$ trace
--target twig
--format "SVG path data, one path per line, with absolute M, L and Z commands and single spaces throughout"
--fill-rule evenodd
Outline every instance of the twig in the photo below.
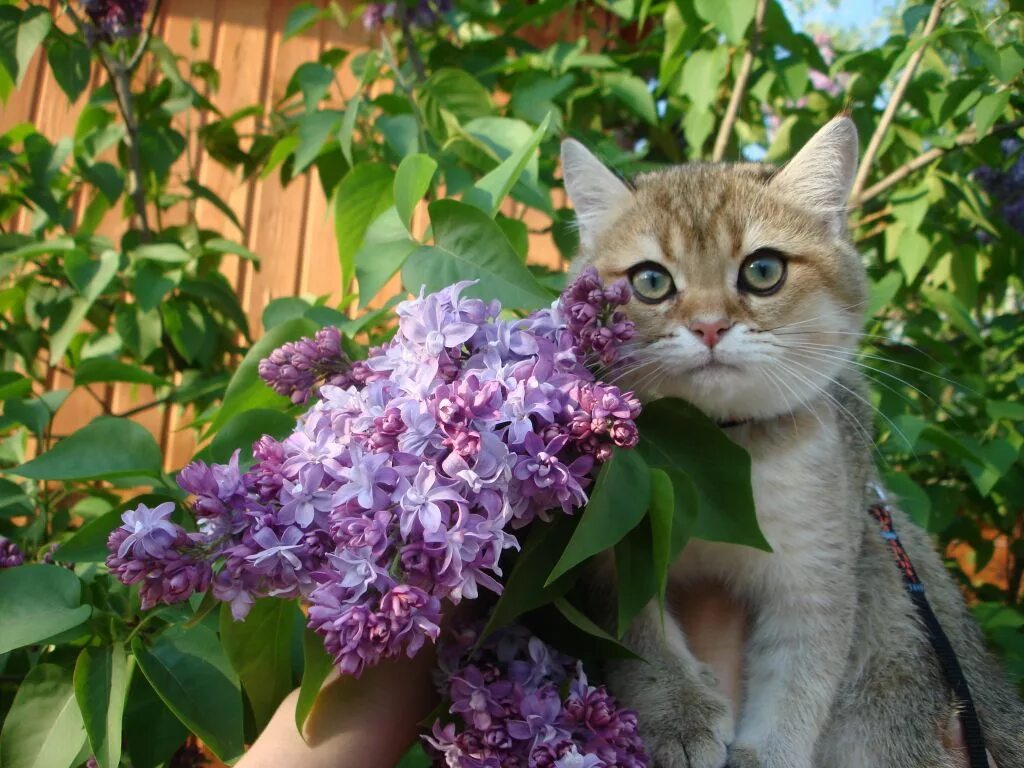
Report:
M 975 130 L 972 126 L 964 131 L 955 138 L 952 146 L 947 148 L 941 147 L 934 147 L 911 160 L 899 167 L 875 184 L 863 191 L 857 199 L 851 201 L 849 208 L 853 209 L 862 205 L 898 183 L 916 171 L 926 166 L 935 160 L 956 149 L 975 143 L 978 137 Z M 1015 130 L 1024 125 L 1024 120 L 1020 120 L 994 127 L 990 133 L 998 133 Z
M 907 89 L 924 54 L 928 43 L 922 43 L 910 57 L 894 89 L 864 154 L 850 194 L 851 207 L 855 207 L 863 202 L 862 193 L 872 166 L 883 140 Z M 923 30 L 922 37 L 927 39 L 936 28 L 945 0 L 935 0 Z
M 744 97 L 763 29 L 764 19 L 768 0 L 758 0 L 753 23 L 753 29 L 750 41 L 743 55 L 740 67 L 727 107 L 726 112 L 716 137 L 712 153 L 712 161 L 717 162 L 721 161 L 724 155 Z
M 412 66 L 416 75 L 417 82 L 423 82 L 426 78 L 424 64 L 421 57 L 413 36 L 406 6 L 404 0 L 399 0 L 396 4 L 396 15 L 400 25 L 403 41 L 408 52 Z
M 125 65 L 125 68 L 130 76 L 138 66 L 149 44 L 159 13 L 162 0 L 154 0 L 149 22 L 139 41 L 136 49 Z

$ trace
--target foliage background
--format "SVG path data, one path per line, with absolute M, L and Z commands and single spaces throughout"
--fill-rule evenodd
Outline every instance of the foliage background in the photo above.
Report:
M 557 174 L 557 143 L 563 132 L 581 138 L 626 174 L 669 161 L 745 158 L 782 161 L 834 113 L 849 109 L 861 132 L 865 174 L 852 201 L 851 226 L 874 284 L 862 362 L 875 380 L 879 463 L 909 512 L 945 546 L 985 628 L 1014 676 L 1024 679 L 1024 454 L 1021 335 L 1024 162 L 1021 158 L 1022 7 L 1014 3 L 976 1 L 896 6 L 879 22 L 880 34 L 798 31 L 776 1 L 471 2 L 287 7 L 283 36 L 303 35 L 314 25 L 371 25 L 373 48 L 358 52 L 323 44 L 305 60 L 276 62 L 288 78 L 285 98 L 224 112 L 219 71 L 202 57 L 199 34 L 172 47 L 141 25 L 125 38 L 102 13 L 90 21 L 80 6 L 0 3 L 0 98 L 10 105 L 33 87 L 29 64 L 36 55 L 81 113 L 69 135 L 45 135 L 26 122 L 0 135 L 0 515 L 1 557 L 40 564 L 0 569 L 0 765 L 55 765 L 163 765 L 192 731 L 223 759 L 237 755 L 280 700 L 316 663 L 291 603 L 262 606 L 242 625 L 219 620 L 197 601 L 139 615 L 137 596 L 105 574 L 104 543 L 122 508 L 145 497 L 181 499 L 168 464 L 140 419 L 148 402 L 117 410 L 67 435 L 54 431 L 55 416 L 108 382 L 148 389 L 193 429 L 204 456 L 221 460 L 262 432 L 287 433 L 295 413 L 256 380 L 255 362 L 277 344 L 333 322 L 360 344 L 389 332 L 381 312 L 407 288 L 481 276 L 487 292 L 524 309 L 561 285 L 560 260 L 535 258 L 549 243 L 568 261 L 575 244 Z M 310 294 L 271 301 L 257 318 L 246 312 L 236 288 L 278 276 L 280 254 L 250 237 L 256 222 L 201 182 L 196 158 L 260 187 L 309 190 L 337 233 L 337 286 L 314 283 Z M 222 226 L 210 230 L 203 210 L 219 210 Z M 110 2 L 101 9 L 147 5 Z

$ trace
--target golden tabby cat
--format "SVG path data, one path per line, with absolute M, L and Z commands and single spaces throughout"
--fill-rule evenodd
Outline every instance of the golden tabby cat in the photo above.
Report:
M 659 768 L 915 768 L 955 766 L 939 737 L 954 712 L 954 702 L 879 529 L 868 513 L 878 482 L 872 459 L 871 411 L 853 358 L 867 295 L 866 273 L 846 231 L 846 201 L 857 163 L 857 132 L 849 118 L 829 122 L 782 170 L 768 165 L 694 163 L 640 176 L 627 185 L 576 141 L 563 144 L 563 175 L 578 218 L 581 243 L 577 265 L 595 264 L 605 281 L 628 277 L 635 292 L 627 310 L 643 343 L 627 383 L 646 397 L 681 396 L 726 425 L 729 436 L 750 451 L 757 517 L 774 553 L 707 541 L 691 541 L 670 574 L 675 589 L 710 579 L 721 583 L 750 610 L 750 637 L 746 648 L 744 704 L 736 719 L 674 623 L 663 634 L 655 610 L 648 610 L 626 637 L 649 663 L 624 662 L 610 680 L 617 695 L 639 712 L 645 738 Z M 1024 768 L 1024 708 L 994 660 L 927 536 L 897 510 L 896 524 L 972 686 L 988 745 L 1001 768 Z

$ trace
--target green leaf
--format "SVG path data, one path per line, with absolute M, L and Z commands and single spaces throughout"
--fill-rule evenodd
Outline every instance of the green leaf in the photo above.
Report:
M 969 311 L 955 295 L 945 290 L 924 287 L 921 292 L 936 309 L 945 314 L 952 326 L 964 334 L 973 342 L 980 347 L 984 347 L 985 343 L 975 322 Z
M 628 658 L 639 660 L 638 656 L 624 646 L 614 637 L 605 631 L 588 617 L 564 598 L 560 597 L 554 600 L 554 606 L 562 616 L 574 626 L 586 634 L 600 641 L 605 648 L 605 652 L 609 657 Z
M 927 493 L 905 473 L 886 473 L 884 479 L 885 485 L 895 499 L 897 506 L 907 513 L 914 522 L 925 530 L 929 529 L 929 525 L 931 513 L 931 500 Z
M 549 304 L 553 298 L 519 259 L 497 224 L 486 214 L 470 205 L 449 199 L 436 201 L 429 206 L 435 245 L 420 248 L 409 256 L 403 269 L 403 284 L 415 294 L 422 285 L 431 292 L 464 279 L 481 281 L 467 290 L 465 294 L 499 300 L 506 309 L 533 310 Z
M 301 684 L 298 698 L 296 703 L 295 720 L 298 731 L 301 736 L 306 721 L 313 707 L 322 686 L 333 666 L 332 659 L 325 649 L 322 638 L 307 627 L 304 629 L 302 642 L 303 648 L 304 664 Z
M 1009 90 L 1005 90 L 986 95 L 980 100 L 975 108 L 974 125 L 979 138 L 986 136 L 992 127 L 1001 116 L 1009 104 L 1011 94 Z
M 369 225 L 394 204 L 394 174 L 387 165 L 375 163 L 355 165 L 342 179 L 337 188 L 334 201 L 334 225 L 342 276 L 342 292 L 346 291 L 355 273 L 354 257 L 361 247 Z
M 700 49 L 687 56 L 683 65 L 680 92 L 690 99 L 691 110 L 706 111 L 716 100 L 719 85 L 725 76 L 729 62 L 728 50 L 722 46 L 717 46 L 713 49 Z
M 638 449 L 652 467 L 677 471 L 691 480 L 696 488 L 699 505 L 693 536 L 708 540 L 747 545 L 767 551 L 772 550 L 758 527 L 751 485 L 751 460 L 746 451 L 728 438 L 714 422 L 688 403 L 674 398 L 666 398 L 646 404 L 638 421 L 641 439 Z
M 1018 402 L 1008 401 L 987 400 L 986 411 L 989 417 L 994 420 L 1005 419 L 1013 421 L 1024 421 L 1024 404 Z
M 30 62 L 39 46 L 46 37 L 52 26 L 52 17 L 47 6 L 30 4 L 23 11 L 13 6 L 0 6 L 0 63 L 7 71 L 15 86 L 20 87 L 27 73 Z
M 250 348 L 236 370 L 227 387 L 222 404 L 211 421 L 210 431 L 215 432 L 225 425 L 231 417 L 242 411 L 258 408 L 285 409 L 289 404 L 288 400 L 275 392 L 259 377 L 258 368 L 259 362 L 276 348 L 289 341 L 293 341 L 304 336 L 312 336 L 320 326 L 305 318 L 297 318 L 288 321 L 270 330 Z
M 493 218 L 501 204 L 520 178 L 547 133 L 550 120 L 549 114 L 528 139 L 464 194 L 463 201 L 480 209 Z
M 316 159 L 328 138 L 337 128 L 342 119 L 342 113 L 337 110 L 323 110 L 303 115 L 299 120 L 297 132 L 299 143 L 295 151 L 292 171 L 293 175 L 299 174 L 311 163 Z
M 743 41 L 746 31 L 755 16 L 756 0 L 731 0 L 724 2 L 717 0 L 695 0 L 694 6 L 698 14 L 704 19 L 711 23 L 726 36 L 729 42 L 735 45 Z
M 445 112 L 458 123 L 464 124 L 475 118 L 487 116 L 493 113 L 493 106 L 489 91 L 469 73 L 461 69 L 449 68 L 442 68 L 435 71 L 422 86 L 420 105 L 428 128 L 433 135 L 440 140 L 447 138 L 449 132 L 445 118 Z
M 121 524 L 121 517 L 122 507 L 111 510 L 88 522 L 79 529 L 69 538 L 60 545 L 54 556 L 57 561 L 74 563 L 81 562 L 103 562 L 108 554 L 107 541 L 111 532 Z
M 227 463 L 236 449 L 241 449 L 245 453 L 253 443 L 265 434 L 281 440 L 295 429 L 295 418 L 287 413 L 263 408 L 252 408 L 235 414 L 218 430 L 209 447 L 209 459 L 218 463 Z
M 415 206 L 422 200 L 428 189 L 438 166 L 436 161 L 428 155 L 422 154 L 412 154 L 403 158 L 397 170 L 394 181 L 394 194 L 395 206 L 402 223 L 411 232 L 411 222 Z
M 78 252 L 70 254 L 64 259 L 70 278 L 73 274 L 71 265 L 77 263 L 81 266 L 88 265 L 88 279 L 76 281 L 81 297 L 72 299 L 71 308 L 59 329 L 51 330 L 50 343 L 50 352 L 51 360 L 58 360 L 62 359 L 73 336 L 77 333 L 89 310 L 93 304 L 111 282 L 116 274 L 120 260 L 118 254 L 110 249 L 100 254 L 98 261 L 85 257 L 80 261 L 73 258 Z
M 39 457 L 9 471 L 21 476 L 39 480 L 78 480 L 107 479 L 119 475 L 141 475 L 160 476 L 163 458 L 158 445 L 146 428 L 128 418 L 99 417 L 61 441 Z
M 322 18 L 324 13 L 322 9 L 309 2 L 298 3 L 290 12 L 285 23 L 282 37 L 282 41 L 286 41 L 293 37 L 302 33 Z
M 354 258 L 360 306 L 364 307 L 380 292 L 403 265 L 410 254 L 419 247 L 419 243 L 410 238 L 407 230 L 400 217 L 396 207 L 392 206 L 381 214 L 366 231 L 362 246 Z
M 79 655 L 73 676 L 74 690 L 92 752 L 101 768 L 117 768 L 121 759 L 122 722 L 129 675 L 126 655 L 121 644 L 85 648 Z
M 223 254 L 232 254 L 248 261 L 258 262 L 259 258 L 257 255 L 240 243 L 221 238 L 212 238 L 202 243 L 205 250 Z
M 220 616 L 220 636 L 225 651 L 240 680 L 251 705 L 257 730 L 262 731 L 281 702 L 292 689 L 291 676 L 292 665 L 291 658 L 293 633 L 299 613 L 294 601 L 270 597 L 256 601 L 244 621 L 234 622 L 229 604 L 222 604 Z
M 131 254 L 138 260 L 145 260 L 168 264 L 185 264 L 192 260 L 192 255 L 177 243 L 152 243 L 138 246 Z
M 156 387 L 165 386 L 169 383 L 151 372 L 130 363 L 106 358 L 91 358 L 80 362 L 74 371 L 74 380 L 76 387 L 97 382 L 106 382 L 117 381 L 146 384 Z
M 611 459 L 602 467 L 573 536 L 559 560 L 548 576 L 546 586 L 588 558 L 615 545 L 644 518 L 650 498 L 650 483 L 647 464 L 636 451 L 616 449 Z
M 97 162 L 81 169 L 84 179 L 97 188 L 109 204 L 113 204 L 118 200 L 124 189 L 124 180 L 121 172 L 113 164 L 106 162 Z
M 10 371 L 2 371 L 0 374 L 0 401 L 21 398 L 29 394 L 32 388 L 32 380 L 16 372 Z
M 91 615 L 91 607 L 81 604 L 81 583 L 75 574 L 57 565 L 33 564 L 0 570 L 0 616 L 4 617 L 0 625 L 0 654 L 28 645 L 40 642 L 82 624 Z
M 186 739 L 188 732 L 155 692 L 143 674 L 133 674 L 124 719 L 126 745 L 132 768 L 157 768 L 166 765 L 170 758 Z
M 654 125 L 658 121 L 653 95 L 647 84 L 642 78 L 624 73 L 615 73 L 605 76 L 604 82 L 611 95 L 636 115 L 649 124 Z
M 617 613 L 617 635 L 620 639 L 628 629 L 632 621 L 659 591 L 659 574 L 656 563 L 654 538 L 651 525 L 638 524 L 614 546 L 615 562 Z
M 314 111 L 333 85 L 335 75 L 332 69 L 317 62 L 305 62 L 296 69 L 286 90 L 287 95 L 300 90 L 303 96 L 304 106 L 307 113 Z
M 222 761 L 229 761 L 241 754 L 243 749 L 241 692 L 238 678 L 227 659 L 214 631 L 203 623 L 187 631 L 174 625 L 158 637 L 148 649 L 138 636 L 133 639 L 132 650 L 144 675 L 167 706 L 183 724 L 199 737 Z
M 558 561 L 572 536 L 577 523 L 575 519 L 565 515 L 557 515 L 552 522 L 533 524 L 508 576 L 505 580 L 503 592 L 495 606 L 481 636 L 485 637 L 495 630 L 507 625 L 523 614 L 549 603 L 567 592 L 579 576 L 580 569 L 575 569 L 551 584 L 545 584 L 547 576 Z
M 59 32 L 51 35 L 46 44 L 47 59 L 56 81 L 72 104 L 76 101 L 88 85 L 90 74 L 91 59 L 89 50 L 79 37 L 68 35 Z
M 352 144 L 355 127 L 363 102 L 362 85 L 361 81 L 359 91 L 347 103 L 340 126 L 338 135 L 339 147 L 342 154 L 349 166 L 353 166 Z
M 698 504 L 696 489 L 688 477 L 677 471 L 652 468 L 650 472 L 651 478 L 651 502 L 648 514 L 650 523 L 653 548 L 651 553 L 658 584 L 658 593 L 661 603 L 664 603 L 667 587 L 669 570 L 681 553 L 690 537 L 697 518 Z
M 0 735 L 0 764 L 7 768 L 71 768 L 86 742 L 85 726 L 76 701 L 71 671 L 50 663 L 44 663 L 32 668 L 18 686 L 11 709 L 6 715 Z
M 244 233 L 244 229 L 240 220 L 233 210 L 221 197 L 205 186 L 194 179 L 188 179 L 185 183 L 186 187 L 192 192 L 193 196 L 196 200 L 204 200 L 210 203 L 230 221 L 231 221 L 240 232 Z M 293 137 L 298 143 L 297 137 Z M 234 253 L 236 251 L 226 251 Z M 220 238 L 214 238 L 215 241 Z M 207 247 L 210 247 L 207 242 Z

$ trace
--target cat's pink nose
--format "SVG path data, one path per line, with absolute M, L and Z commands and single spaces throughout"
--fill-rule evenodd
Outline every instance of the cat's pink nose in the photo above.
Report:
M 720 318 L 709 322 L 697 322 L 691 323 L 689 327 L 692 333 L 698 337 L 707 347 L 712 348 L 718 344 L 725 332 L 734 325 L 728 320 L 724 318 Z

